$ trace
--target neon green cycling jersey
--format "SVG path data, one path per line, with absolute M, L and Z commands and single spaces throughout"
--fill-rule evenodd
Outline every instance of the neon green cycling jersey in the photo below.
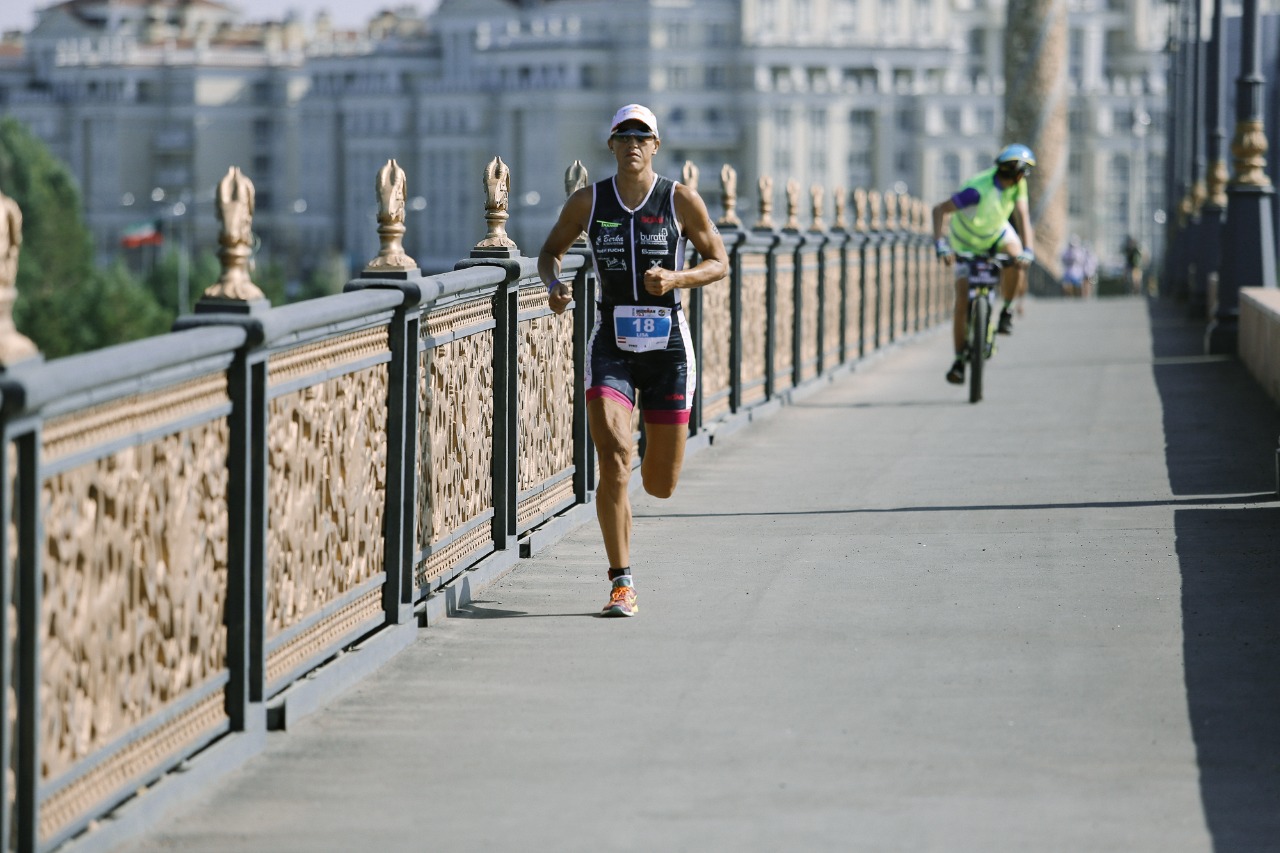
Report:
M 994 247 L 1018 201 L 1027 199 L 1028 195 L 1026 182 L 1021 180 L 1011 186 L 1003 188 L 997 186 L 995 177 L 996 169 L 992 167 L 978 174 L 962 187 L 951 199 L 958 209 L 950 217 L 949 239 L 954 251 L 965 253 L 983 253 Z

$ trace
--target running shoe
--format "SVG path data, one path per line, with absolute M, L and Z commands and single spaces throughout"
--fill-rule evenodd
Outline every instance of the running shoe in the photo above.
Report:
M 957 358 L 946 375 L 947 381 L 953 384 L 963 384 L 965 380 L 965 363 L 963 359 Z
M 1012 314 L 1008 308 L 1003 308 L 999 318 L 998 333 L 1007 335 L 1011 334 L 1013 325 Z
M 627 576 L 614 579 L 609 601 L 599 615 L 607 617 L 627 617 L 634 616 L 638 612 L 637 595 L 631 578 Z

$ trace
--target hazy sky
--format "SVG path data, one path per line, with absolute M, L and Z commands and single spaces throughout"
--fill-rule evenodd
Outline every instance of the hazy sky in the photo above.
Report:
M 383 9 L 409 5 L 422 9 L 436 6 L 434 0 L 244 0 L 227 4 L 239 7 L 245 20 L 280 19 L 289 10 L 297 10 L 307 22 L 322 10 L 328 10 L 335 25 L 345 28 L 362 28 L 370 17 Z M 51 0 L 0 0 L 0 31 L 15 30 L 29 30 L 36 21 L 35 10 L 57 4 Z M 252 14 L 246 13 L 251 8 Z

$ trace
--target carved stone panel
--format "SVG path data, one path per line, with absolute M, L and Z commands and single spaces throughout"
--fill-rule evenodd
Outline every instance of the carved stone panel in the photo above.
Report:
M 48 478 L 43 484 L 44 528 L 43 594 L 41 612 L 41 779 L 50 780 L 225 669 L 226 641 L 224 618 L 227 578 L 227 456 L 229 433 L 225 419 L 218 419 L 94 461 Z
M 806 254 L 803 260 L 804 265 L 801 276 L 802 300 L 801 331 L 802 336 L 800 341 L 802 362 L 801 377 L 805 380 L 815 377 L 817 373 L 817 359 L 820 343 L 818 339 L 818 317 L 822 307 L 819 303 L 819 277 L 818 259 L 816 254 Z
M 823 337 L 821 348 L 825 358 L 824 363 L 828 371 L 839 362 L 839 351 L 841 328 L 841 302 L 842 298 L 841 283 L 840 251 L 834 248 L 825 248 L 824 253 L 825 277 L 824 287 L 825 302 L 822 308 L 823 314 Z
M 336 601 L 384 570 L 384 517 L 386 480 L 388 366 L 382 363 L 276 397 L 269 404 L 268 442 L 267 631 L 268 640 Z
M 552 313 L 521 319 L 518 326 L 518 421 L 519 451 L 517 467 L 518 489 L 523 493 L 573 466 L 573 408 L 575 396 L 573 321 L 572 310 L 560 315 Z M 522 312 L 546 306 L 545 289 L 540 285 L 520 291 L 520 307 Z
M 726 278 L 705 287 L 701 290 L 702 326 L 702 382 L 703 418 L 710 422 L 727 411 L 729 406 L 731 341 L 731 282 Z
M 742 332 L 741 380 L 743 385 L 742 404 L 749 404 L 763 399 L 765 394 L 765 342 L 767 326 L 767 277 L 766 258 L 762 255 L 743 255 L 742 262 L 741 326 Z
M 774 381 L 774 390 L 782 390 L 790 387 L 793 383 L 793 375 L 792 371 L 794 359 L 793 351 L 795 311 L 795 267 L 792 254 L 787 253 L 776 256 L 776 284 L 774 325 L 775 341 L 773 353 Z
M 420 464 L 419 488 L 416 502 L 418 549 L 434 548 L 474 519 L 493 508 L 494 360 L 494 332 L 490 328 L 425 349 L 420 356 L 418 449 Z M 482 525 L 464 548 L 432 555 L 416 569 L 418 584 L 425 583 L 444 571 L 453 559 L 491 539 L 491 527 Z M 474 307 L 473 314 L 482 311 L 492 319 L 491 303 L 487 300 Z M 441 331 L 429 319 L 423 326 L 435 335 Z M 460 315 L 450 320 L 464 328 L 467 317 Z

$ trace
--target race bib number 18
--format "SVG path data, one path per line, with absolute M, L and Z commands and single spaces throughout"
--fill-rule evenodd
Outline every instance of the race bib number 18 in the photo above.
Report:
M 614 322 L 617 345 L 622 350 L 632 352 L 645 352 L 666 349 L 671 331 L 673 309 L 662 307 L 628 306 L 614 306 Z

